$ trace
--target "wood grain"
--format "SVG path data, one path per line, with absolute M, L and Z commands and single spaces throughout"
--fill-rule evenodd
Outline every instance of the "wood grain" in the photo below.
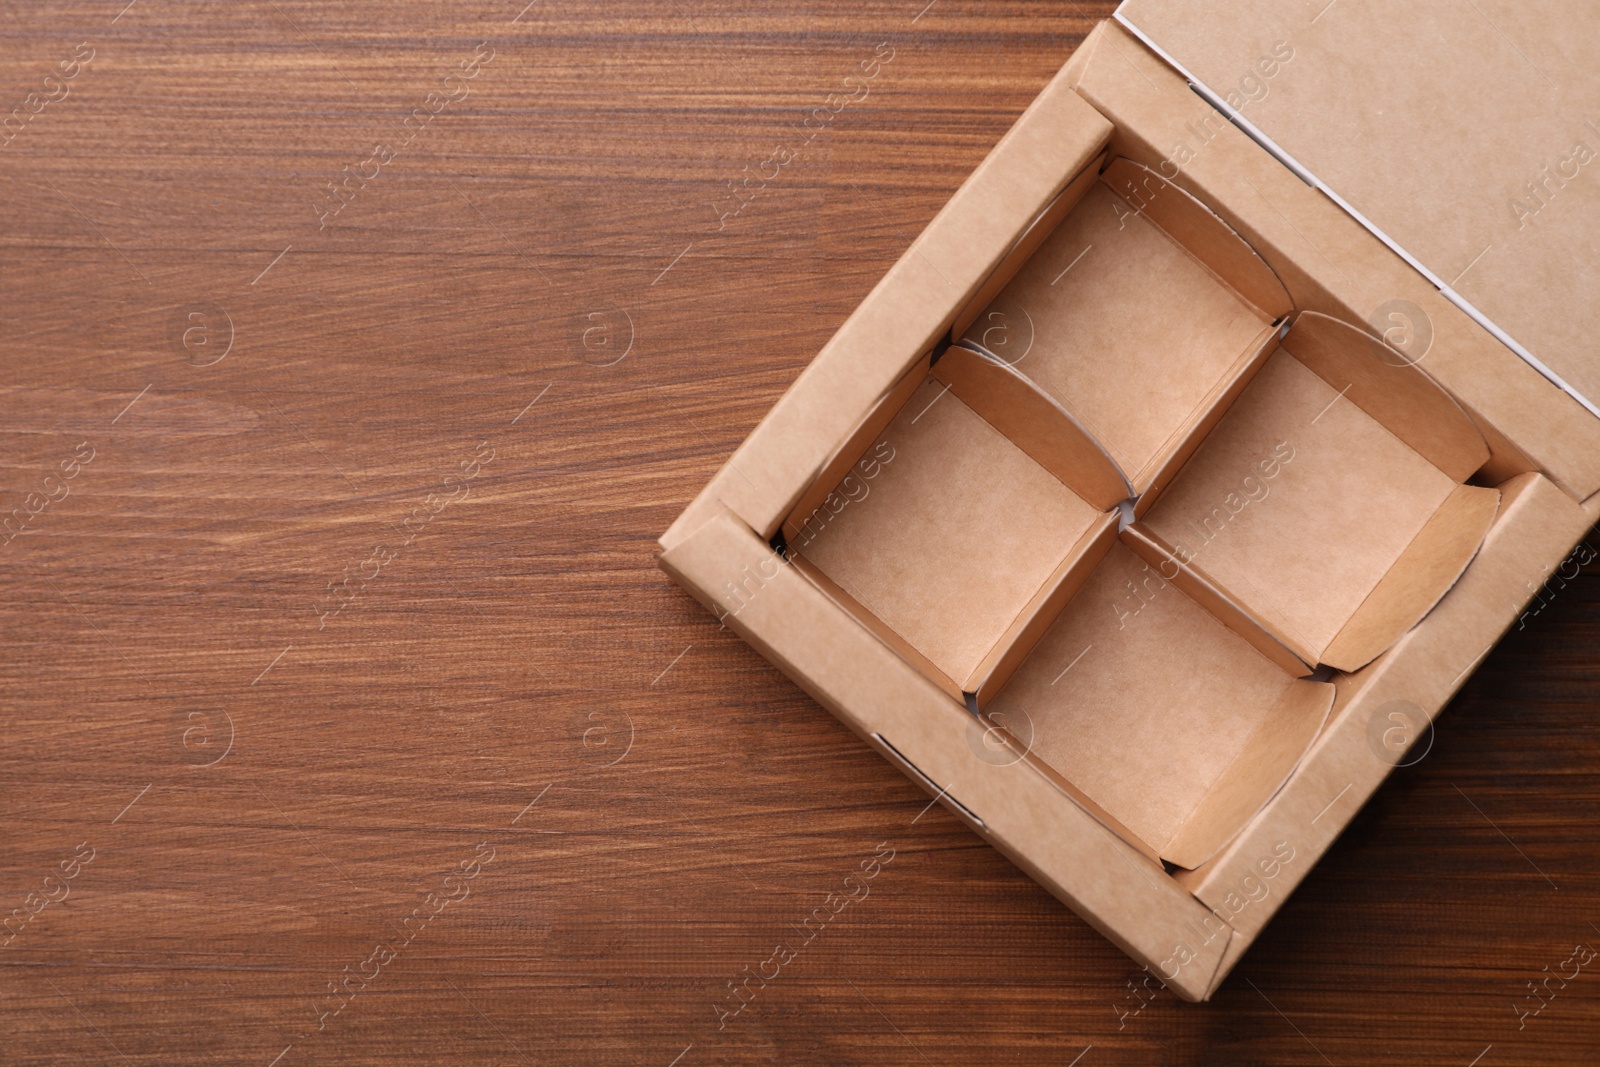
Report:
M 657 571 L 653 542 L 1112 4 L 654 0 L 549 3 L 45 0 L 0 11 L 0 112 L 27 111 L 0 151 L 0 284 L 3 288 L 0 484 L 4 745 L 0 753 L 0 914 L 24 913 L 0 939 L 0 1061 L 9 1064 L 964 1064 L 1592 1064 L 1600 1043 L 1600 977 L 1585 971 L 1519 1029 L 1512 1005 L 1579 942 L 1600 946 L 1596 707 L 1600 684 L 1600 580 L 1570 581 L 1486 662 L 1450 710 L 1427 758 L 1395 775 L 1286 907 L 1212 1005 L 1188 1006 L 1163 993 L 1133 1016 L 1130 961 L 917 791 Z M 797 927 L 882 845 L 895 858 L 809 943 Z M 859 98 L 813 136 L 802 121 L 883 46 L 893 51 Z M 796 157 L 734 216 L 730 188 L 781 146 Z M 776 944 L 794 953 L 739 1012 L 730 984 L 772 967 Z M 493 56 L 451 82 L 485 41 Z

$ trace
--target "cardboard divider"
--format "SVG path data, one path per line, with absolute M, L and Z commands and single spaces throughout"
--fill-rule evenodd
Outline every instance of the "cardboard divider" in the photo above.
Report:
M 1032 650 L 1064 608 L 1078 592 L 1115 541 L 1118 533 L 1118 515 L 1108 514 L 1101 517 L 1070 551 L 1051 578 L 1020 613 L 975 672 L 967 679 L 964 687 L 968 705 L 974 711 L 981 709 L 993 693 L 1000 689 Z
M 1309 663 L 1259 622 L 1256 617 L 1236 602 L 1191 559 L 1182 560 L 1175 549 L 1147 527 L 1135 523 L 1122 529 L 1119 537 L 1136 555 L 1155 568 L 1164 579 L 1171 582 L 1259 652 L 1293 677 L 1305 677 L 1314 673 L 1315 664 Z
M 1105 825 L 1141 850 L 1181 866 L 1196 866 L 1237 834 L 1282 784 L 1319 731 L 1334 697 L 1331 685 L 1291 677 L 1125 545 L 1114 545 L 992 703 L 1008 721 L 1007 733 L 1024 739 L 1029 756 L 1048 767 L 1048 777 Z
M 803 555 L 792 552 L 789 562 L 821 591 L 958 702 L 976 712 L 1008 678 L 1031 651 L 1055 617 L 1072 598 L 1117 537 L 1117 515 L 1107 513 L 1085 532 L 1036 594 L 1023 607 L 976 669 L 963 678 L 953 678 Z
M 1489 455 L 1481 436 L 1459 406 L 1421 371 L 1376 338 L 1323 315 L 1299 315 L 1275 352 L 1160 500 L 1141 520 L 1140 535 L 1182 563 L 1191 583 L 1202 577 L 1227 615 L 1235 607 L 1306 665 L 1355 670 L 1389 647 L 1442 597 L 1470 561 L 1495 515 L 1494 489 L 1464 490 L 1462 483 Z
M 996 294 L 991 280 L 955 320 L 966 327 L 952 338 L 998 358 L 1050 396 L 1097 440 L 1125 474 L 1137 496 L 1149 492 L 1203 433 L 1218 404 L 1254 366 L 1272 326 L 1292 309 L 1287 293 L 1265 261 L 1217 214 L 1187 192 L 1133 162 L 1114 158 L 1073 208 Z
M 1124 473 L 1074 416 L 1017 371 L 1001 361 L 956 344 L 948 349 L 933 369 L 933 376 L 950 386 L 954 394 L 1064 484 L 1100 510 L 1111 510 L 1134 494 Z
M 1134 516 L 1143 515 L 1159 498 L 1162 491 L 1177 475 L 1276 349 L 1284 328 L 1275 322 L 1263 328 L 1253 349 L 1249 349 L 1220 381 L 1202 403 L 1202 414 L 1176 430 L 1160 451 L 1169 457 L 1150 477 L 1149 486 L 1134 502 Z

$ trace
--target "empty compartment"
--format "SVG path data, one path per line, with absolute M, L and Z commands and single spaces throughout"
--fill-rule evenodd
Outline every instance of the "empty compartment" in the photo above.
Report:
M 1054 403 L 1001 363 L 964 349 L 951 348 L 929 373 L 925 362 L 876 411 L 783 527 L 790 557 L 803 573 L 954 697 L 974 706 L 1007 677 L 1116 537 L 1118 502 L 1127 496 L 1127 485 L 1103 453 Z
M 1307 672 L 1320 663 L 1346 671 L 1358 669 L 1391 645 L 1437 603 L 1471 561 L 1498 509 L 1499 491 L 1462 484 L 1488 459 L 1488 449 L 1469 417 L 1423 371 L 1376 337 L 1323 315 L 1302 313 L 1272 356 L 1152 509 L 1123 535 L 1147 559 L 1173 558 L 1183 567 L 1178 581 L 1259 622 L 1274 641 L 1264 652 L 1287 647 Z
M 1228 224 L 1185 191 L 1138 164 L 1119 157 L 1093 182 L 1074 182 L 955 322 L 954 337 L 1007 361 L 1070 412 L 1104 446 L 1140 497 L 1139 510 L 1149 505 L 1270 351 L 1276 323 L 1291 311 L 1291 299 L 1269 267 Z M 1057 215 L 1062 219 L 1042 242 L 1035 231 Z
M 1289 776 L 1321 729 L 1333 700 L 1333 686 L 1296 678 L 1271 661 L 1123 544 L 1112 548 L 985 712 L 993 725 L 1063 790 L 1118 834 L 1148 854 L 1186 868 L 1198 866 L 1236 835 Z

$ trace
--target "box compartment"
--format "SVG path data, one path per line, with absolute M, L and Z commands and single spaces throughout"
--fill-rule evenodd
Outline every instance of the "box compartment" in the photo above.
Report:
M 1129 843 L 1151 856 L 1184 868 L 1198 867 L 1238 833 L 1286 780 L 1319 732 L 1334 699 L 1332 685 L 1295 678 L 1264 656 L 1127 547 L 1114 545 L 985 713 L 1061 789 Z
M 1306 675 L 1321 665 L 1356 671 L 1395 642 L 1436 604 L 1472 560 L 1498 509 L 1499 491 L 1463 484 L 1488 458 L 1487 446 L 1466 413 L 1420 369 L 1381 340 L 1327 316 L 1303 312 L 1265 365 L 1152 509 L 1123 535 L 1144 558 L 1173 560 L 1184 587 L 1227 602 L 1221 613 L 1243 615 L 1260 629 L 1240 629 L 1265 654 L 1288 667 L 1281 650 L 1291 651 Z
M 1008 677 L 1116 537 L 1118 503 L 1128 496 L 1128 485 L 1104 453 L 1059 406 L 1006 365 L 964 348 L 950 348 L 930 371 L 927 359 L 916 366 L 851 437 L 848 451 L 827 466 L 827 477 L 844 468 L 848 472 L 815 504 L 821 484 L 805 495 L 783 527 L 789 558 L 804 575 L 953 697 L 974 708 Z
M 1130 482 L 1142 513 L 1203 437 L 1214 415 L 1236 395 L 1268 355 L 1278 322 L 1293 308 L 1288 294 L 1271 269 L 1221 217 L 1188 193 L 1137 162 L 1116 157 L 1092 183 L 1076 180 L 1058 202 L 1035 226 L 956 319 L 951 334 L 963 343 L 1009 363 L 1074 416 L 1104 447 Z M 1037 235 L 1044 220 L 1062 219 L 1048 235 Z

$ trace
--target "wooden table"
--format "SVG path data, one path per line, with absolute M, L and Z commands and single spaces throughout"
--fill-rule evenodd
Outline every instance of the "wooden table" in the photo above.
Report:
M 1423 761 L 1395 773 L 1208 1006 L 1133 999 L 1134 965 L 861 744 L 655 569 L 652 544 L 1112 4 L 815 0 L 778 6 L 683 0 L 315 4 L 302 0 L 88 0 L 8 5 L 0 17 L 1 114 L 18 107 L 0 140 L 4 355 L 0 416 L 5 736 L 0 776 L 0 1062 L 8 1064 L 922 1064 L 1593 1064 L 1600 1061 L 1600 975 L 1582 972 L 1520 1026 L 1513 1008 L 1580 943 L 1600 947 L 1599 582 L 1591 574 L 1554 591 L 1467 684 Z M 796 927 L 868 856 L 891 854 L 869 892 L 805 944 Z M 876 57 L 868 90 L 806 144 L 800 121 Z M 784 944 L 792 955 L 746 1004 L 731 991 Z M 779 178 L 746 181 L 778 147 L 800 144 Z

